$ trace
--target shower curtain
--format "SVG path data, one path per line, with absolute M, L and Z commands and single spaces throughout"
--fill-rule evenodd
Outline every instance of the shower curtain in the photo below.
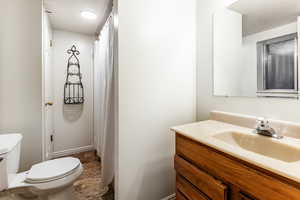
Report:
M 114 175 L 114 134 L 115 130 L 114 115 L 114 77 L 113 56 L 114 34 L 113 18 L 114 17 L 110 16 L 107 21 L 102 30 L 98 39 L 95 43 L 94 52 L 94 121 L 95 145 L 98 154 L 101 158 L 102 168 L 102 177 L 103 185 L 107 186 L 113 181 Z

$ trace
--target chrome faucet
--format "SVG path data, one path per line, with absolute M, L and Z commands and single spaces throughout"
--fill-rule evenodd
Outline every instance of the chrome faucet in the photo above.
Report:
M 275 130 L 269 125 L 269 121 L 263 118 L 258 118 L 257 120 L 257 124 L 255 130 L 253 131 L 257 134 L 265 136 L 274 138 L 278 139 L 282 139 L 284 137 L 282 136 L 277 134 Z

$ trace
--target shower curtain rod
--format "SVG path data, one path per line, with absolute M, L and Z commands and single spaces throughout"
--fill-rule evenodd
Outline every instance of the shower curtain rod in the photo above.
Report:
M 110 0 L 110 2 L 107 7 L 104 13 L 104 17 L 105 16 L 107 17 L 102 20 L 101 21 L 99 24 L 95 33 L 95 36 L 98 37 L 100 35 L 104 25 L 108 22 L 107 21 L 112 14 L 113 12 L 114 5 L 112 0 Z

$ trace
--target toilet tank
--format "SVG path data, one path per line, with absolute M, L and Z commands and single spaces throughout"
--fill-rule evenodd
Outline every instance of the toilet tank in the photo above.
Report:
M 0 134 L 0 191 L 6 189 L 10 181 L 12 181 L 19 169 L 20 157 L 20 152 L 22 136 L 21 134 Z

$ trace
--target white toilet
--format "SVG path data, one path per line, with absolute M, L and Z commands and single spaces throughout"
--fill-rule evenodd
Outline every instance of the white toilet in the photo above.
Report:
M 79 159 L 70 157 L 46 161 L 33 165 L 29 171 L 18 173 L 20 156 L 20 150 L 22 135 L 18 134 L 10 134 L 6 135 L 0 135 L 0 200 L 22 200 L 26 199 L 51 200 L 76 200 L 73 189 L 73 183 L 82 173 L 83 169 Z

